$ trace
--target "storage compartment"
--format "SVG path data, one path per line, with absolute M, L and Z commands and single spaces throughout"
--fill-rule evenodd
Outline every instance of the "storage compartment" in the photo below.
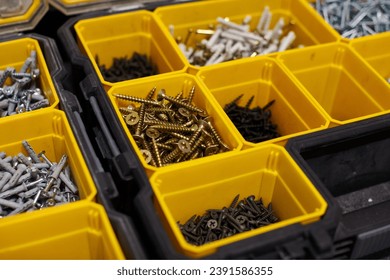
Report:
M 272 123 L 277 126 L 277 131 L 282 136 L 266 141 L 267 142 L 285 144 L 288 138 L 298 135 L 326 128 L 329 123 L 320 109 L 313 104 L 311 97 L 307 97 L 275 60 L 268 58 L 254 58 L 250 60 L 243 60 L 216 66 L 211 69 L 205 69 L 200 71 L 197 75 L 211 93 L 222 109 L 226 108 L 232 101 L 242 94 L 244 94 L 236 104 L 244 108 L 252 96 L 255 96 L 249 108 L 254 108 L 258 106 L 263 109 L 271 100 L 275 102 L 268 108 L 272 112 L 271 117 Z M 248 141 L 240 134 L 240 130 L 247 124 L 236 121 L 236 125 L 226 116 L 228 120 L 228 124 L 243 142 L 245 148 L 253 147 L 260 144 Z M 257 121 L 259 126 L 264 120 L 262 119 Z M 255 125 L 255 122 L 251 122 L 250 125 Z
M 117 94 L 133 96 L 138 98 L 145 99 L 149 92 L 156 86 L 156 91 L 153 98 L 155 100 L 160 90 L 164 89 L 166 94 L 171 97 L 176 97 L 178 93 L 183 92 L 183 97 L 187 98 L 193 86 L 195 90 L 192 103 L 198 108 L 206 112 L 206 114 L 212 118 L 211 123 L 221 138 L 224 144 L 226 144 L 231 151 L 236 151 L 241 149 L 242 145 L 236 135 L 232 133 L 232 129 L 227 122 L 226 118 L 211 98 L 207 92 L 194 76 L 187 74 L 179 74 L 163 77 L 157 77 L 144 82 L 140 81 L 134 82 L 113 87 L 108 93 L 110 99 L 126 133 L 131 143 L 146 171 L 149 176 L 158 169 L 164 169 L 166 166 L 157 167 L 147 163 L 146 159 L 139 149 L 133 136 L 130 131 L 122 113 L 119 109 L 131 105 L 135 107 L 140 107 L 140 103 L 126 100 L 116 97 Z M 206 162 L 209 157 L 217 157 L 219 154 L 202 157 L 196 160 L 202 162 Z M 145 131 L 145 140 L 148 137 Z M 185 162 L 180 162 L 179 165 L 185 164 Z M 197 125 L 196 121 L 194 124 Z
M 390 54 L 389 50 L 390 42 L 390 31 L 385 33 L 376 35 L 377 36 L 370 36 L 353 40 L 350 45 L 356 52 L 364 58 L 376 72 L 390 83 Z
M 390 120 L 388 115 L 385 115 L 345 125 L 293 139 L 288 143 L 287 148 L 295 160 L 322 194 L 329 199 L 328 204 L 334 205 L 340 214 L 333 217 L 333 221 L 338 221 L 337 228 L 328 230 L 337 249 L 336 244 L 348 244 L 345 253 L 349 258 L 364 258 L 370 255 L 390 248 L 389 236 L 390 236 L 388 211 L 390 210 L 390 176 L 388 170 L 390 159 L 390 153 L 387 147 L 390 143 Z M 323 229 L 327 228 L 325 223 Z
M 7 67 L 11 67 L 15 68 L 16 73 L 19 73 L 26 60 L 30 57 L 32 51 L 36 51 L 36 61 L 37 69 L 39 69 L 39 77 L 35 80 L 36 88 L 40 89 L 41 94 L 49 101 L 49 105 L 43 108 L 30 111 L 23 112 L 19 114 L 8 116 L 4 118 L 0 118 L 0 122 L 7 118 L 14 118 L 20 115 L 32 115 L 41 110 L 50 110 L 57 107 L 59 103 L 59 99 L 53 84 L 50 73 L 48 70 L 44 56 L 37 40 L 24 37 L 26 38 L 17 39 L 6 41 L 0 43 L 1 59 L 0 70 L 5 71 Z M 15 82 L 11 81 L 10 76 L 5 82 L 6 87 L 7 86 L 15 85 Z M 7 98 L 2 96 L 0 100 L 4 100 L 14 98 L 11 96 Z M 32 74 L 29 69 L 26 74 L 28 75 Z M 33 107 L 33 101 L 31 101 L 31 107 Z M 29 89 L 29 86 L 24 87 Z M 6 107 L 3 108 L 7 111 Z
M 15 217 L 11 219 L 2 219 L 0 222 L 0 230 L 2 233 L 0 243 L 0 259 L 11 259 L 42 260 L 55 259 L 70 260 L 93 259 L 97 260 L 104 259 L 124 259 L 123 254 L 113 231 L 103 207 L 93 203 L 84 201 L 82 202 L 51 209 L 49 211 L 29 213 Z
M 115 84 L 120 84 L 122 82 L 112 83 L 104 79 L 97 64 L 96 57 L 99 57 L 99 64 L 104 65 L 108 68 L 112 65 L 113 59 L 127 56 L 129 59 L 135 52 L 147 56 L 153 64 L 157 66 L 157 71 L 161 74 L 167 74 L 177 71 L 183 71 L 187 68 L 185 62 L 178 53 L 175 48 L 173 39 L 165 36 L 163 31 L 156 21 L 154 13 L 142 10 L 81 20 L 75 26 L 75 30 L 77 34 L 79 42 L 79 47 L 87 54 L 93 65 L 100 80 L 107 90 Z
M 286 36 L 289 31 L 295 32 L 296 38 L 293 43 L 292 47 L 297 47 L 300 45 L 308 46 L 337 41 L 337 34 L 332 33 L 329 26 L 319 19 L 311 9 L 299 1 L 247 0 L 243 6 L 242 1 L 234 0 L 222 0 L 220 1 L 205 1 L 160 7 L 155 10 L 155 13 L 165 28 L 165 32 L 168 36 L 172 36 L 169 30 L 172 25 L 174 32 L 174 38 L 181 37 L 188 47 L 195 47 L 196 43 L 211 36 L 198 34 L 194 34 L 199 29 L 210 29 L 209 25 L 217 26 L 217 17 L 228 18 L 230 22 L 241 24 L 247 15 L 251 16 L 250 29 L 252 31 L 256 29 L 265 7 L 268 6 L 272 16 L 270 23 L 270 29 L 273 29 L 279 19 L 284 18 L 285 26 L 282 33 Z M 190 71 L 196 72 L 203 67 L 193 66 Z M 192 35 L 188 34 L 190 29 L 193 31 Z
M 22 140 L 27 140 L 36 153 L 45 152 L 46 157 L 52 161 L 58 163 L 63 155 L 67 155 L 67 163 L 70 167 L 71 179 L 78 189 L 80 200 L 95 201 L 96 189 L 88 169 L 83 158 L 64 113 L 56 110 L 43 110 L 32 114 L 23 114 L 18 118 L 6 118 L 1 122 L 0 127 L 3 132 L 11 132 L 0 138 L 0 151 L 4 152 L 8 155 L 17 155 L 21 153 L 27 154 L 22 144 Z M 7 217 L 3 220 L 9 219 L 13 219 L 13 217 Z M 43 214 L 46 211 L 38 211 Z
M 327 113 L 332 122 L 332 125 L 338 125 L 352 122 L 384 113 L 390 109 L 390 90 L 385 81 L 375 74 L 370 67 L 346 45 L 342 44 L 330 44 L 328 45 L 318 46 L 279 55 L 278 59 L 294 74 L 297 79 L 317 101 Z
M 157 208 L 168 232 L 179 250 L 188 256 L 195 258 L 203 257 L 215 253 L 219 247 L 248 238 L 268 232 L 273 231 L 277 234 L 277 230 L 295 223 L 307 224 L 317 221 L 325 212 L 327 205 L 324 200 L 282 147 L 271 145 L 266 145 L 244 151 L 222 155 L 218 158 L 214 157 L 203 163 L 194 161 L 186 166 L 168 168 L 157 172 L 149 179 L 155 194 Z M 191 245 L 186 241 L 176 222 L 184 223 L 193 215 L 203 215 L 207 209 L 218 209 L 229 206 L 237 193 L 242 198 L 254 195 L 256 199 L 262 198 L 265 206 L 272 202 L 272 208 L 280 221 L 251 231 L 241 233 L 200 246 Z

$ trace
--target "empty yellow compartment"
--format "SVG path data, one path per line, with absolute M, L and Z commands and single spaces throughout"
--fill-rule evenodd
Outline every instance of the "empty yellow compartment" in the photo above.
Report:
M 98 55 L 100 64 L 105 64 L 107 68 L 112 65 L 113 58 L 118 58 L 127 56 L 129 58 L 136 52 L 146 55 L 157 67 L 160 74 L 167 74 L 177 71 L 184 71 L 187 67 L 185 61 L 175 49 L 175 43 L 173 39 L 166 36 L 161 28 L 157 23 L 154 14 L 148 11 L 142 10 L 81 20 L 75 25 L 75 29 L 79 42 L 80 49 L 86 53 L 91 61 L 101 82 L 107 90 L 115 84 L 120 84 L 124 82 L 112 83 L 104 79 L 95 59 Z
M 0 123 L 4 120 L 10 118 L 17 118 L 22 115 L 32 115 L 41 110 L 50 110 L 58 107 L 59 101 L 51 76 L 46 64 L 44 56 L 37 40 L 29 38 L 23 38 L 19 39 L 6 41 L 0 43 L 0 70 L 4 70 L 8 67 L 14 67 L 18 73 L 27 58 L 31 56 L 31 51 L 36 51 L 37 57 L 37 68 L 41 71 L 35 85 L 42 90 L 41 91 L 49 101 L 50 105 L 49 107 L 5 117 L 0 119 Z M 8 78 L 6 85 L 10 85 L 10 78 Z
M 45 150 L 45 155 L 53 162 L 59 162 L 63 154 L 68 155 L 67 163 L 70 167 L 71 171 L 72 180 L 79 190 L 79 195 L 81 200 L 95 201 L 97 191 L 91 176 L 66 117 L 64 112 L 56 110 L 43 110 L 30 115 L 26 114 L 21 114 L 19 118 L 4 118 L 4 121 L 0 123 L 0 128 L 3 134 L 0 138 L 0 151 L 4 152 L 8 155 L 15 156 L 19 153 L 27 154 L 22 144 L 22 140 L 27 140 L 37 154 Z M 46 208 L 38 212 L 43 214 L 47 211 L 51 211 L 51 208 Z M 0 219 L 0 225 L 4 220 L 13 219 L 13 216 Z M 79 202 L 73 202 L 69 204 L 76 204 Z M 56 206 L 52 208 L 61 207 L 63 206 Z M 17 216 L 26 215 L 23 213 Z
M 390 79 L 390 53 L 389 49 L 390 43 L 390 32 L 386 32 L 373 36 L 369 36 L 361 38 L 355 39 L 350 43 L 351 46 L 358 54 L 362 56 L 364 60 L 368 62 L 373 69 L 382 77 L 386 79 Z
M 170 25 L 174 26 L 174 37 L 178 36 L 186 41 L 189 29 L 209 29 L 210 24 L 217 25 L 217 17 L 228 17 L 230 21 L 241 24 L 244 18 L 249 14 L 252 18 L 250 26 L 250 30 L 254 30 L 262 14 L 264 8 L 268 6 L 272 15 L 270 26 L 273 27 L 282 16 L 287 24 L 285 31 L 295 31 L 296 37 L 293 47 L 300 45 L 308 46 L 337 41 L 337 34 L 332 33 L 330 27 L 317 17 L 315 13 L 305 4 L 295 0 L 246 0 L 245 2 L 237 0 L 220 0 L 218 1 L 203 1 L 160 7 L 155 10 L 155 13 L 164 27 L 167 36 L 171 36 L 169 29 Z M 187 45 L 194 47 L 197 42 L 206 37 L 202 35 L 193 35 L 188 38 Z M 204 67 L 193 66 L 191 70 L 195 72 Z
M 253 143 L 245 140 L 228 116 L 223 112 L 230 127 L 233 127 L 235 132 L 244 144 L 244 148 L 254 147 L 266 143 L 279 143 L 284 145 L 290 137 L 299 135 L 318 130 L 327 128 L 329 123 L 319 106 L 315 106 L 313 100 L 298 87 L 293 80 L 281 67 L 273 58 L 258 57 L 257 58 L 245 59 L 218 65 L 208 69 L 203 69 L 198 72 L 197 76 L 211 93 L 219 105 L 221 110 L 228 104 L 237 97 L 243 93 L 243 97 L 237 102 L 237 105 L 244 107 L 252 95 L 254 98 L 250 108 L 253 108 L 258 106 L 263 107 L 273 100 L 275 100 L 274 104 L 270 107 L 272 114 L 271 121 L 278 126 L 277 130 L 281 136 L 273 139 L 258 143 Z
M 149 164 L 147 164 L 131 134 L 123 117 L 123 115 L 119 110 L 120 107 L 126 107 L 131 104 L 132 104 L 139 108 L 140 105 L 133 102 L 117 98 L 113 95 L 118 94 L 129 95 L 141 98 L 145 98 L 150 91 L 155 87 L 157 88 L 155 95 L 162 89 L 165 89 L 167 95 L 174 97 L 182 90 L 185 98 L 188 94 L 193 86 L 195 86 L 195 93 L 193 103 L 197 107 L 206 111 L 208 115 L 212 117 L 212 123 L 224 142 L 227 144 L 232 151 L 236 151 L 241 149 L 242 145 L 240 141 L 234 133 L 232 133 L 232 127 L 227 123 L 225 118 L 217 108 L 217 106 L 194 76 L 182 73 L 180 74 L 163 77 L 157 77 L 143 82 L 141 81 L 136 82 L 113 87 L 108 93 L 110 99 L 127 135 L 131 143 L 146 171 L 147 175 L 150 175 L 157 170 L 167 168 L 165 167 L 155 167 Z M 199 159 L 195 159 L 195 161 L 205 162 L 211 157 L 217 157 L 221 154 L 211 155 Z M 182 162 L 173 165 L 184 165 L 189 162 Z
M 84 201 L 70 205 L 65 205 L 61 207 L 51 209 L 44 214 L 40 212 L 33 212 L 0 221 L 0 229 L 1 233 L 0 246 L 0 259 L 39 260 L 72 260 L 93 259 L 97 260 L 104 259 L 125 259 L 103 206 L 90 202 Z
M 374 73 L 371 67 L 360 58 L 348 45 L 341 43 L 337 44 L 330 44 L 294 51 L 279 55 L 278 58 L 286 68 L 292 72 L 296 78 L 324 109 L 331 120 L 331 126 L 348 123 L 371 117 L 385 113 L 390 109 L 390 89 L 384 80 Z
M 194 162 L 184 167 L 172 167 L 158 171 L 149 179 L 155 194 L 156 206 L 168 232 L 176 245 L 177 250 L 192 258 L 199 258 L 215 253 L 220 247 L 267 232 L 274 231 L 295 223 L 307 224 L 317 221 L 326 211 L 327 203 L 289 155 L 282 147 L 270 144 L 257 147 L 236 153 L 225 154 L 218 157 L 211 158 L 206 162 Z M 229 206 L 233 199 L 238 193 L 241 199 L 253 195 L 257 199 L 262 198 L 265 205 L 271 203 L 279 222 L 250 231 L 237 234 L 230 237 L 198 246 L 193 245 L 187 242 L 178 227 L 177 222 L 185 223 L 192 215 L 203 215 L 207 209 L 219 209 Z

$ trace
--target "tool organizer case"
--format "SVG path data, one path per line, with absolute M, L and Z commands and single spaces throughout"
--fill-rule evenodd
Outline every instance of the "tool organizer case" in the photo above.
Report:
M 129 259 L 371 259 L 386 258 L 390 255 L 387 188 L 385 170 L 388 117 L 390 100 L 390 85 L 385 82 L 390 75 L 383 62 L 388 60 L 389 32 L 350 40 L 343 39 L 305 0 L 285 1 L 250 0 L 245 7 L 237 0 L 213 1 L 175 1 L 153 2 L 135 1 L 129 6 L 106 7 L 99 1 L 49 1 L 53 6 L 34 31 L 55 38 L 58 42 L 38 34 L 18 35 L 39 42 L 58 101 L 52 103 L 56 111 L 62 110 L 83 159 L 83 172 L 90 174 L 91 192 L 87 199 L 68 206 L 69 215 L 59 208 L 52 211 L 54 217 L 56 211 L 72 220 L 72 215 L 81 215 L 89 206 L 97 219 L 102 219 L 101 237 L 95 244 L 93 235 L 86 234 L 88 243 L 79 254 L 59 254 L 56 258 Z M 153 167 L 146 163 L 119 111 L 120 104 L 113 94 L 137 91 L 134 95 L 145 96 L 153 86 L 175 92 L 188 88 L 196 84 L 198 96 L 194 100 L 197 105 L 202 104 L 213 117 L 224 141 L 231 147 L 231 151 L 165 167 Z M 247 14 L 252 14 L 255 23 L 265 5 L 269 5 L 272 11 L 293 21 L 293 28 L 299 37 L 297 42 L 308 44 L 304 49 L 288 50 L 254 58 L 247 58 L 205 67 L 195 67 L 187 61 L 169 31 L 169 24 L 177 25 L 176 32 L 183 37 L 189 27 L 199 28 L 215 22 L 216 16 L 228 16 L 239 23 Z M 182 236 L 175 222 L 184 222 L 194 214 L 200 215 L 207 209 L 227 206 L 236 194 L 261 196 L 267 204 L 271 202 L 281 221 L 275 224 L 200 246 L 190 245 Z M 245 92 L 245 98 L 255 94 L 254 105 L 263 106 L 275 98 L 272 120 L 280 123 L 281 137 L 255 144 L 244 140 L 222 108 L 235 97 Z M 130 54 L 135 50 L 160 59 L 157 63 L 163 72 L 154 76 L 114 83 L 105 81 L 95 60 L 97 54 L 108 66 L 113 57 Z M 17 258 L 35 249 L 27 241 L 22 252 L 0 245 L 0 255 Z M 55 223 L 54 218 L 37 213 L 26 223 Z M 63 230 L 75 231 L 79 225 L 87 232 L 94 232 L 96 224 L 80 223 Z M 353 190 L 337 189 L 345 183 L 338 181 L 351 175 L 355 176 L 346 185 Z M 38 242 L 43 249 L 46 245 L 44 235 Z M 56 18 L 61 18 L 65 23 L 49 24 Z M 13 217 L 4 226 L 8 232 Z M 367 176 L 358 176 L 360 171 L 368 171 Z M 31 254 L 31 258 L 42 258 L 46 256 Z M 18 36 L 3 37 L 6 42 Z M 85 13 L 70 18 L 66 15 Z M 365 154 L 370 160 L 360 159 Z M 115 48 L 109 47 L 115 41 Z

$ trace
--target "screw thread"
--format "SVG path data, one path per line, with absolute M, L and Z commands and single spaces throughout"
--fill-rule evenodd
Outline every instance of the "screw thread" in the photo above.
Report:
M 155 158 L 156 165 L 157 167 L 161 167 L 163 165 L 162 162 L 158 146 L 157 147 L 157 143 L 155 139 L 153 137 L 152 140 L 152 146 Z
M 139 120 L 136 126 L 135 134 L 138 135 L 140 135 L 142 129 L 144 124 L 145 118 L 145 114 L 146 112 L 145 107 L 146 107 L 144 102 L 140 107 L 139 112 Z
M 171 124 L 167 125 L 154 125 L 150 128 L 153 128 L 162 131 L 173 132 L 190 133 L 194 132 L 194 129 L 177 125 Z
M 162 162 L 165 164 L 173 162 L 181 153 L 180 149 L 177 146 L 176 148 L 162 159 Z
M 114 95 L 116 98 L 126 100 L 135 102 L 140 103 L 148 104 L 149 105 L 159 106 L 161 105 L 157 102 L 152 100 L 148 100 L 146 99 L 140 98 L 133 96 L 118 94 L 114 94 Z
M 156 87 L 153 87 L 152 89 L 148 94 L 146 98 L 148 100 L 152 100 L 154 94 L 156 90 Z
M 191 104 L 193 100 L 195 93 L 195 86 L 193 86 L 190 91 L 189 94 L 187 102 L 189 104 Z
M 200 113 L 202 113 L 205 112 L 201 109 L 195 106 L 186 103 L 169 96 L 165 95 L 164 98 L 172 103 L 176 104 L 185 108 L 191 111 L 194 111 Z

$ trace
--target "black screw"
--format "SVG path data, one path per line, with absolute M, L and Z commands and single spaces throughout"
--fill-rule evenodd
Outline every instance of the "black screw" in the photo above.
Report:
M 239 131 L 246 140 L 252 142 L 257 143 L 275 138 L 280 136 L 277 130 L 277 126 L 271 122 L 272 112 L 271 114 L 270 107 L 274 104 L 275 100 L 270 101 L 269 103 L 262 108 L 258 106 L 254 108 L 250 109 L 250 107 L 254 99 L 254 96 L 251 96 L 244 107 L 237 105 L 237 102 L 241 99 L 242 95 L 240 95 L 231 102 L 225 105 L 224 109 L 226 113 Z

